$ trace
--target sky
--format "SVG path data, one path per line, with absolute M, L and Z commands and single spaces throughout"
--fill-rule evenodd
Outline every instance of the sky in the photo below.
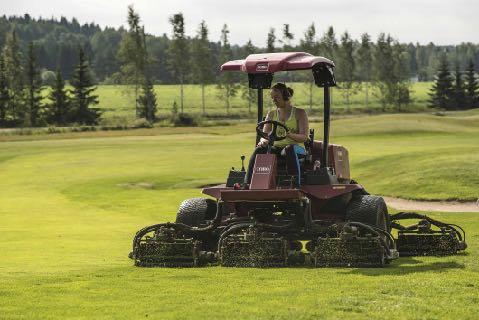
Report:
M 140 16 L 147 32 L 155 35 L 172 34 L 168 18 L 177 12 L 183 12 L 187 36 L 194 36 L 201 21 L 205 20 L 210 32 L 210 41 L 219 41 L 222 27 L 226 23 L 230 31 L 230 43 L 244 45 L 250 38 L 255 46 L 265 47 L 267 34 L 270 28 L 275 28 L 277 38 L 281 38 L 283 24 L 288 23 L 295 38 L 291 44 L 298 44 L 309 24 L 314 23 L 319 37 L 332 24 L 338 36 L 347 30 L 357 40 L 363 32 L 367 32 L 375 39 L 380 32 L 389 33 L 401 42 L 409 42 L 425 44 L 432 42 L 441 45 L 468 42 L 479 43 L 479 0 L 328 0 L 292 0 L 288 1 L 274 0 L 238 0 L 234 1 L 220 0 L 79 0 L 72 1 L 67 0 L 0 0 L 0 15 L 22 15 L 26 13 L 35 18 L 42 17 L 47 18 L 64 16 L 69 19 L 76 17 L 80 23 L 94 22 L 102 26 L 118 27 L 126 24 L 127 5 L 132 4 Z

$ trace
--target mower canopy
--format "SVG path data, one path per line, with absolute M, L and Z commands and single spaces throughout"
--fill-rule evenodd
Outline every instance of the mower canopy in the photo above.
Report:
M 225 63 L 221 66 L 221 71 L 241 71 L 249 73 L 273 73 L 281 71 L 306 70 L 311 69 L 318 63 L 324 64 L 334 68 L 334 63 L 327 58 L 314 56 L 308 53 L 300 52 L 286 52 L 282 53 L 273 53 L 251 54 L 246 59 L 230 61 Z
M 221 71 L 238 71 L 248 73 L 249 83 L 249 87 L 255 89 L 266 89 L 271 87 L 272 77 L 273 73 L 283 71 L 306 70 L 312 70 L 316 85 L 319 87 L 330 87 L 336 85 L 333 71 L 335 66 L 333 62 L 327 58 L 314 56 L 308 53 L 302 52 L 284 52 L 282 53 L 273 53 L 251 54 L 246 59 L 229 61 L 225 63 L 221 66 Z

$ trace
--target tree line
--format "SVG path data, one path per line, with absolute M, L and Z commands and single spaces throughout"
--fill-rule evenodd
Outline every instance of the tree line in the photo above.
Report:
M 98 104 L 98 97 L 94 93 L 96 88 L 92 79 L 88 62 L 82 47 L 78 47 L 78 62 L 74 64 L 72 76 L 70 82 L 71 89 L 66 89 L 61 70 L 57 69 L 55 76 L 55 81 L 48 96 L 50 103 L 45 104 L 43 100 L 42 91 L 44 87 L 40 75 L 40 69 L 37 58 L 36 49 L 33 42 L 29 42 L 26 57 L 23 57 L 16 32 L 14 30 L 5 38 L 5 43 L 0 53 L 0 126 L 21 126 L 25 127 L 38 126 L 43 126 L 48 124 L 63 125 L 74 123 L 91 125 L 96 124 L 101 114 L 99 109 L 94 106 Z
M 476 75 L 474 63 L 471 59 L 465 71 L 462 71 L 458 63 L 455 64 L 453 73 L 450 70 L 449 62 L 444 54 L 440 61 L 440 65 L 433 85 L 430 91 L 430 107 L 439 107 L 448 110 L 461 110 L 475 108 L 479 107 L 479 82 Z
M 0 17 L 0 42 L 2 49 L 0 64 L 0 120 L 2 124 L 32 126 L 43 124 L 63 125 L 72 123 L 87 124 L 97 123 L 101 113 L 97 107 L 98 98 L 94 93 L 97 82 L 128 85 L 134 93 L 136 117 L 155 121 L 157 104 L 153 83 L 180 83 L 180 114 L 184 111 L 183 85 L 187 83 L 200 84 L 202 89 L 202 108 L 205 113 L 204 87 L 215 82 L 228 113 L 231 98 L 239 94 L 251 106 L 256 99 L 255 92 L 249 89 L 245 78 L 233 73 L 218 74 L 218 65 L 226 61 L 244 57 L 252 53 L 286 51 L 305 51 L 315 55 L 322 55 L 334 61 L 337 67 L 336 75 L 345 104 L 349 106 L 351 96 L 361 90 L 365 90 L 365 104 L 368 105 L 372 87 L 384 110 L 390 105 L 399 111 L 411 102 L 411 79 L 431 80 L 439 69 L 438 78 L 444 79 L 445 64 L 455 63 L 457 86 L 453 90 L 446 84 L 448 80 L 437 80 L 431 95 L 431 105 L 447 108 L 475 107 L 475 98 L 471 98 L 471 79 L 476 79 L 475 67 L 479 59 L 479 45 L 468 43 L 452 46 L 405 44 L 384 33 L 380 33 L 374 42 L 368 33 L 362 34 L 359 40 L 353 39 L 347 31 L 338 36 L 331 25 L 322 35 L 317 33 L 315 24 L 311 23 L 302 35 L 298 37 L 299 44 L 291 45 L 295 37 L 289 24 L 284 24 L 282 30 L 268 29 L 265 48 L 254 47 L 250 39 L 244 46 L 230 45 L 228 25 L 223 25 L 219 42 L 210 41 L 208 27 L 205 21 L 201 22 L 194 37 L 185 35 L 185 21 L 181 12 L 170 17 L 171 35 L 154 36 L 147 33 L 134 7 L 128 6 L 128 28 L 102 28 L 92 23 L 80 25 L 76 19 L 33 19 L 28 15 L 21 17 Z M 310 107 L 312 107 L 312 78 L 300 73 L 287 73 L 279 76 L 288 81 L 304 81 L 310 83 Z M 42 105 L 41 92 L 42 86 L 50 86 L 49 104 Z M 449 87 L 446 91 L 439 94 L 437 88 Z M 464 72 L 469 76 L 464 85 L 461 81 L 464 76 Z M 65 89 L 65 80 L 69 81 L 72 89 Z M 441 96 L 449 96 L 446 101 Z
M 8 33 L 15 27 L 23 52 L 27 51 L 28 43 L 33 41 L 36 48 L 38 62 L 42 69 L 54 71 L 59 67 L 62 71 L 64 79 L 69 80 L 73 71 L 73 66 L 77 58 L 77 48 L 81 45 L 89 58 L 95 80 L 99 82 L 115 82 L 110 77 L 121 69 L 121 62 L 117 55 L 124 34 L 128 32 L 128 28 L 122 27 L 117 28 L 107 27 L 102 28 L 96 24 L 90 23 L 81 24 L 74 17 L 70 20 L 64 17 L 57 19 L 33 18 L 26 14 L 22 16 L 0 16 L 0 46 L 4 45 Z M 464 70 L 472 58 L 475 65 L 479 66 L 479 44 L 467 43 L 456 45 L 439 46 L 432 43 L 427 44 L 411 43 L 402 43 L 409 56 L 409 69 L 411 77 L 416 77 L 420 81 L 432 81 L 438 68 L 441 56 L 444 52 L 451 64 L 459 60 L 460 68 Z M 321 42 L 321 38 L 329 38 L 331 34 L 329 28 L 321 35 L 315 31 L 312 35 L 310 28 L 299 34 L 293 34 L 289 25 L 285 24 L 282 30 L 265 30 L 265 46 L 254 49 L 258 52 L 272 52 L 287 49 L 291 51 L 298 51 L 302 49 L 301 42 L 312 36 L 312 41 Z M 157 36 L 146 34 L 146 40 L 149 53 L 154 62 L 151 66 L 153 83 L 178 83 L 173 74 L 168 70 L 167 61 L 167 52 L 173 41 L 173 32 L 166 30 L 164 34 Z M 211 52 L 211 61 L 208 65 L 214 74 L 218 75 L 217 66 L 221 64 L 221 39 L 208 39 L 208 46 Z M 231 49 L 234 58 L 242 58 L 245 52 L 249 50 L 250 42 L 243 45 L 232 44 Z M 197 34 L 184 36 L 188 47 L 192 48 Z M 353 39 L 354 52 L 359 49 L 362 39 Z M 330 52 L 325 48 L 321 48 L 320 54 L 328 56 Z M 194 82 L 194 77 L 188 77 L 185 81 L 189 83 Z M 296 39 L 297 45 L 290 44 Z

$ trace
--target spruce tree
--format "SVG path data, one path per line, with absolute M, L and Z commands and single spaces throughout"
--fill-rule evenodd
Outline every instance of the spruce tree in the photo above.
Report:
M 141 93 L 138 99 L 138 103 L 140 107 L 140 111 L 139 116 L 140 118 L 144 118 L 152 123 L 156 119 L 157 101 L 153 86 L 149 76 L 147 76 L 142 84 Z
M 54 124 L 59 125 L 65 125 L 68 121 L 68 117 L 70 113 L 70 108 L 71 104 L 65 88 L 65 82 L 63 79 L 60 69 L 58 68 L 55 75 L 55 82 L 53 86 L 48 98 L 52 102 L 48 104 L 49 116 L 49 121 Z
M 453 95 L 453 80 L 450 74 L 448 61 L 446 56 L 442 55 L 440 59 L 440 64 L 436 76 L 434 83 L 429 94 L 430 98 L 429 102 L 431 107 L 438 107 L 447 109 L 451 109 L 452 103 L 451 99 Z
M 78 63 L 75 67 L 70 83 L 73 88 L 71 92 L 72 96 L 72 107 L 73 121 L 81 124 L 92 125 L 97 124 L 101 114 L 99 109 L 90 107 L 98 104 L 98 96 L 93 94 L 96 89 L 91 74 L 89 64 L 85 56 L 84 50 L 81 46 L 79 49 L 79 58 Z
M 184 18 L 182 12 L 174 15 L 169 20 L 173 28 L 172 39 L 168 51 L 168 57 L 167 62 L 171 73 L 174 79 L 180 83 L 180 105 L 181 113 L 183 113 L 184 107 L 184 85 L 189 69 L 189 46 L 185 34 Z
M 474 63 L 472 59 L 471 59 L 468 64 L 466 71 L 465 78 L 465 88 L 466 108 L 474 108 L 479 107 L 479 85 L 478 80 L 476 76 Z
M 0 126 L 3 126 L 6 122 L 6 113 L 8 109 L 10 98 L 7 79 L 6 74 L 5 65 L 3 55 L 0 51 Z
M 156 112 L 157 104 L 156 95 L 151 79 L 150 71 L 148 66 L 150 59 L 147 51 L 146 40 L 145 32 L 143 26 L 141 32 L 142 37 L 144 52 L 143 51 L 144 61 L 143 80 L 142 84 L 141 93 L 137 100 L 139 109 L 138 114 L 140 118 L 144 118 L 148 121 L 153 122 L 156 120 Z
M 464 109 L 466 104 L 466 92 L 464 83 L 461 72 L 460 67 L 458 62 L 456 62 L 455 66 L 454 77 L 454 81 L 453 90 L 454 92 L 452 100 L 455 107 L 456 108 L 460 110 Z
M 27 60 L 26 65 L 26 86 L 25 109 L 24 125 L 28 127 L 29 126 L 37 126 L 38 124 L 39 113 L 42 106 L 42 102 L 41 104 L 42 97 L 41 93 L 42 89 L 42 82 L 36 56 L 34 47 L 33 42 L 30 42 L 28 48 Z
M 24 119 L 25 112 L 24 107 L 24 97 L 23 93 L 24 85 L 24 78 L 22 61 L 22 57 L 20 49 L 20 44 L 15 29 L 13 31 L 7 34 L 3 51 L 5 66 L 5 74 L 10 94 L 9 107 L 7 111 L 13 121 L 14 122 L 21 123 Z
M 201 85 L 201 93 L 202 113 L 205 114 L 206 113 L 205 102 L 205 88 L 206 84 L 210 84 L 214 81 L 214 77 L 212 65 L 213 65 L 212 54 L 208 38 L 208 34 L 209 32 L 205 21 L 202 21 L 199 26 L 198 33 L 194 40 L 192 50 L 192 56 L 195 57 L 195 61 L 192 65 L 193 80 Z

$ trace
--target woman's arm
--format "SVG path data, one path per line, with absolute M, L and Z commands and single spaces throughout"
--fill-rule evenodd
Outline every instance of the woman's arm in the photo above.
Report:
M 287 133 L 287 137 L 288 137 L 297 142 L 303 142 L 307 141 L 308 137 L 309 129 L 309 124 L 307 115 L 304 109 L 298 109 L 297 107 L 296 111 L 296 115 L 298 123 L 298 133 L 290 133 L 292 132 Z
M 272 129 L 272 125 L 268 123 L 263 126 L 263 132 L 270 134 L 268 133 L 270 133 Z M 261 138 L 257 146 L 265 146 L 268 144 L 268 140 L 263 138 Z M 270 110 L 267 114 L 265 118 L 265 122 L 267 120 L 271 120 L 272 118 L 272 110 Z

